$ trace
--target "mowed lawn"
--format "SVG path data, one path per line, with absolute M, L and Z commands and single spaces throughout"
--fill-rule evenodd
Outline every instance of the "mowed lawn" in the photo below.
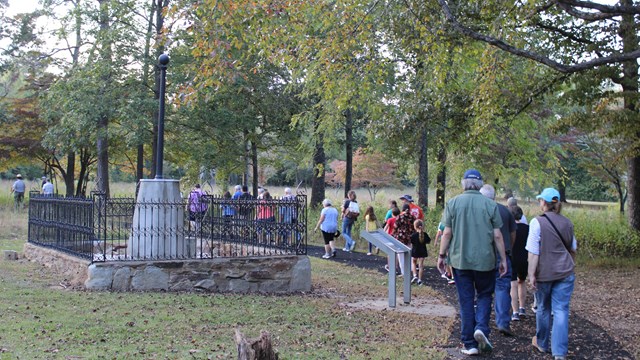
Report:
M 46 267 L 25 261 L 0 261 L 0 359 L 237 359 L 234 331 L 238 328 L 249 337 L 258 336 L 261 329 L 272 333 L 274 344 L 282 359 L 444 359 L 447 353 L 438 344 L 446 344 L 453 323 L 453 319 L 387 311 L 356 310 L 343 304 L 364 299 L 385 298 L 387 290 L 386 276 L 377 272 L 360 269 L 314 258 L 312 262 L 312 293 L 283 296 L 181 293 L 122 293 L 94 292 L 65 288 L 61 280 L 49 273 Z M 1 219 L 0 250 L 21 250 L 25 240 L 9 229 L 22 229 L 5 218 Z M 427 286 L 413 289 L 414 297 L 434 297 L 438 295 Z

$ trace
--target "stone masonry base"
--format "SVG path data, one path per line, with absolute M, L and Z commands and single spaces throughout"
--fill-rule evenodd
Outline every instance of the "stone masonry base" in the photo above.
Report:
M 92 263 L 54 250 L 26 243 L 24 250 L 25 258 L 43 264 L 62 276 L 73 285 L 80 285 L 92 290 L 135 291 L 182 291 L 288 293 L 309 291 L 311 287 L 311 268 L 309 258 L 305 255 L 290 255 L 263 257 L 223 257 L 199 260 L 145 261 L 117 261 Z

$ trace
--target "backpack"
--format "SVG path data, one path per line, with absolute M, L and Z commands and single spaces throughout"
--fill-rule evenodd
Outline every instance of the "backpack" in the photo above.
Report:
M 349 201 L 349 199 L 345 205 L 345 206 L 348 210 L 345 216 L 350 219 L 356 221 L 358 217 L 360 212 L 358 203 L 354 201 Z

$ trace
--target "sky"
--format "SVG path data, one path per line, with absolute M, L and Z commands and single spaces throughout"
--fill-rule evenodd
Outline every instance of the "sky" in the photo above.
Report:
M 9 5 L 7 15 L 11 16 L 19 13 L 23 13 L 31 11 L 36 8 L 38 4 L 38 0 L 9 0 Z

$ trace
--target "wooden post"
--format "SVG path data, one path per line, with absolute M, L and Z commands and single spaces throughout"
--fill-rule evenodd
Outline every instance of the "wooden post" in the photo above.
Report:
M 270 334 L 262 329 L 260 337 L 253 339 L 248 339 L 242 334 L 238 328 L 235 329 L 235 339 L 238 351 L 238 360 L 278 360 L 278 354 L 273 349 Z

